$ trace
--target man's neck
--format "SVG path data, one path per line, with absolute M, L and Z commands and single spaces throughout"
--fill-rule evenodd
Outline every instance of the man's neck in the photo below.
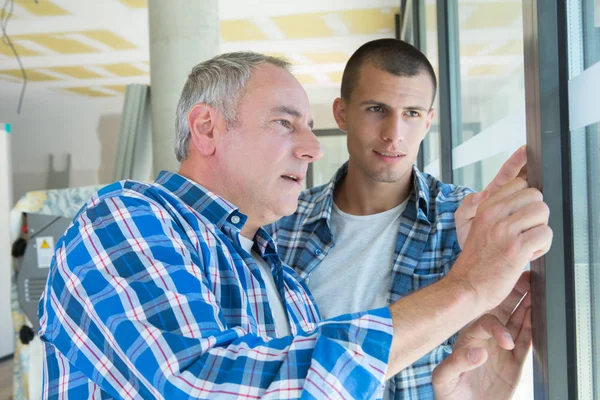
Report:
M 209 170 L 205 168 L 204 169 L 197 165 L 193 165 L 191 162 L 185 161 L 181 164 L 178 173 L 183 176 L 201 185 L 210 191 L 220 196 L 229 202 L 240 208 L 240 212 L 249 217 L 240 233 L 243 236 L 251 240 L 253 240 L 256 233 L 262 225 L 253 218 L 251 214 L 253 213 L 243 209 L 237 202 L 220 189 L 219 183 L 211 180 L 211 174 L 206 172 Z
M 381 182 L 377 182 L 361 173 L 349 164 L 348 173 L 336 186 L 333 199 L 338 208 L 344 212 L 353 215 L 371 215 L 383 212 L 391 209 L 403 203 L 408 197 L 412 190 L 412 171 L 408 171 L 404 177 L 398 181 L 393 183 Z

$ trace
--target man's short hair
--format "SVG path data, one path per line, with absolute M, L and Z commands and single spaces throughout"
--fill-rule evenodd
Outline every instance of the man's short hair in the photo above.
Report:
M 193 106 L 199 103 L 205 103 L 217 109 L 224 117 L 229 129 L 237 124 L 237 108 L 239 100 L 245 91 L 245 87 L 254 69 L 265 62 L 290 71 L 291 63 L 283 59 L 252 52 L 233 52 L 220 55 L 195 66 L 189 75 L 184 87 L 177 107 L 175 153 L 178 161 L 181 162 L 188 157 L 188 148 L 191 135 L 187 120 L 189 112 Z
M 425 55 L 415 47 L 401 40 L 388 38 L 370 41 L 361 46 L 350 58 L 344 70 L 341 86 L 341 97 L 346 100 L 350 99 L 352 92 L 360 77 L 360 70 L 365 63 L 368 63 L 379 69 L 400 77 L 413 77 L 422 73 L 428 74 L 431 78 L 433 86 L 433 91 L 432 104 L 436 93 L 437 88 L 436 77 L 433 67 Z

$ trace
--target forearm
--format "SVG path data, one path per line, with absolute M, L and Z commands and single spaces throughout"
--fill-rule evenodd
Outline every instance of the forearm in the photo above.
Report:
M 389 357 L 386 379 L 390 378 L 429 352 L 468 323 L 485 311 L 479 306 L 474 291 L 452 276 L 448 276 L 438 282 L 415 293 L 405 297 L 390 306 L 393 323 L 394 336 Z

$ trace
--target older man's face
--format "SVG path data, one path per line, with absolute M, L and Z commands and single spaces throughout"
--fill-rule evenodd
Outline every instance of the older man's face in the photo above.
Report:
M 293 213 L 296 209 L 299 196 L 309 163 L 318 160 L 322 155 L 320 145 L 312 130 L 312 117 L 307 96 L 301 85 L 288 71 L 270 64 L 264 64 L 254 71 L 238 104 L 237 125 L 229 130 L 224 137 L 219 163 L 223 168 L 231 194 L 228 198 L 244 212 L 266 224 Z

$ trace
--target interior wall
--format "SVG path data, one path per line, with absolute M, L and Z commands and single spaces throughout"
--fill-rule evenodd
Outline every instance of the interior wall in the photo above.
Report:
M 123 97 L 90 98 L 78 95 L 46 90 L 42 93 L 30 84 L 27 89 L 21 113 L 17 115 L 17 105 L 20 85 L 4 82 L 0 82 L 0 120 L 12 124 L 12 141 L 11 146 L 13 181 L 13 202 L 17 201 L 27 191 L 47 189 L 50 154 L 54 156 L 54 171 L 64 171 L 67 166 L 67 153 L 71 154 L 70 178 L 68 186 L 73 187 L 105 183 L 111 180 L 117 139 L 119 132 L 120 116 L 123 104 Z

